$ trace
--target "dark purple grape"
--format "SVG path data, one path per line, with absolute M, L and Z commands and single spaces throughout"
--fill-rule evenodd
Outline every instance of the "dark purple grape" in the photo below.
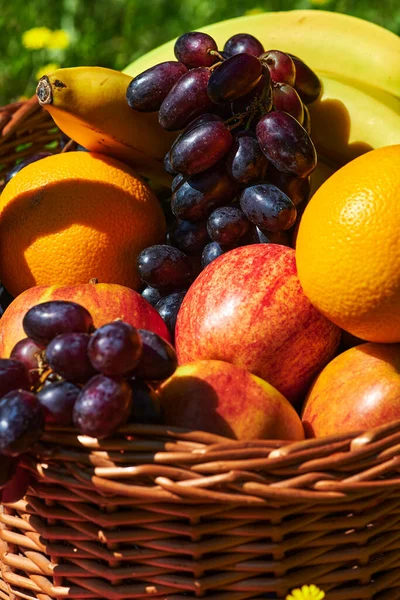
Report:
M 264 47 L 259 40 L 250 34 L 243 33 L 239 33 L 234 35 L 228 39 L 224 46 L 223 51 L 227 57 L 242 53 L 247 53 L 257 57 L 261 55 L 264 51 Z
M 311 184 L 309 176 L 301 178 L 285 173 L 279 171 L 270 164 L 268 171 L 268 181 L 276 186 L 288 196 L 296 206 L 308 200 L 310 193 Z
M 264 231 L 276 232 L 288 229 L 294 224 L 297 215 L 296 208 L 288 196 L 272 184 L 264 183 L 245 188 L 240 198 L 240 205 L 247 218 L 254 224 Z
M 214 260 L 224 253 L 226 251 L 216 242 L 209 242 L 205 247 L 202 253 L 201 262 L 203 269 Z
M 171 184 L 171 190 L 173 194 L 183 183 L 187 178 L 183 175 L 179 173 L 174 178 Z
M 249 54 L 242 53 L 234 55 L 223 62 L 213 70 L 208 82 L 207 90 L 209 98 L 216 104 L 234 100 L 249 93 L 258 83 L 262 74 L 262 66 L 260 62 L 256 57 Z
M 294 87 L 296 73 L 296 69 L 293 61 L 289 55 L 284 52 L 277 50 L 268 50 L 260 56 L 260 61 L 268 68 L 273 82 L 286 83 Z
M 163 414 L 161 404 L 157 395 L 148 383 L 138 378 L 132 378 L 129 382 L 133 393 L 133 397 L 131 409 L 131 413 L 129 417 L 129 422 L 133 423 L 150 424 L 161 424 L 163 421 Z
M 1 455 L 0 458 L 0 490 L 2 490 L 5 486 L 8 483 L 15 473 L 18 465 L 18 458 L 16 457 Z
M 4 314 L 5 310 L 6 310 L 13 300 L 13 297 L 9 293 L 4 287 L 1 283 L 0 285 L 0 317 Z
M 91 337 L 87 349 L 90 361 L 95 369 L 108 376 L 120 376 L 129 374 L 137 365 L 140 359 L 142 348 L 141 340 L 136 328 L 128 323 L 121 320 L 117 320 L 104 325 L 96 330 Z
M 187 255 L 195 255 L 202 251 L 205 245 L 209 240 L 206 221 L 201 221 L 193 222 L 177 219 L 176 219 L 170 228 L 169 233 L 169 237 L 171 244 L 179 249 Z
M 95 374 L 95 370 L 88 357 L 88 346 L 91 336 L 85 333 L 65 333 L 57 336 L 49 343 L 45 351 L 46 361 L 53 371 L 65 379 L 72 382 L 83 383 Z
M 164 159 L 164 168 L 167 173 L 173 176 L 177 175 L 177 173 L 174 169 L 171 162 L 171 150 L 169 150 L 165 156 Z
M 141 73 L 132 79 L 128 86 L 126 93 L 126 98 L 129 106 L 134 109 L 139 111 L 148 112 L 156 111 L 160 108 L 161 104 L 174 84 L 187 72 L 186 66 L 179 62 L 175 61 L 167 61 L 158 64 Z
M 5 504 L 18 502 L 20 500 L 25 496 L 30 486 L 32 477 L 29 471 L 25 469 L 22 465 L 18 464 L 15 472 L 8 483 L 0 492 L 0 502 Z
M 31 384 L 28 370 L 23 362 L 10 357 L 9 359 L 0 359 L 0 398 L 12 390 L 22 389 L 29 390 Z
M 163 319 L 167 326 L 171 336 L 171 339 L 174 340 L 175 328 L 176 320 L 179 309 L 182 303 L 186 293 L 186 290 L 183 291 L 175 292 L 163 298 L 157 303 L 156 308 L 158 312 Z
M 228 204 L 233 200 L 237 193 L 237 183 L 231 179 L 225 169 L 221 164 L 217 164 L 206 171 L 189 177 L 179 188 L 174 191 L 171 202 L 171 208 L 173 213 L 177 218 L 190 221 L 198 221 L 206 218 L 216 208 Z
M 294 86 L 303 102 L 309 104 L 317 100 L 321 93 L 322 87 L 320 80 L 315 72 L 299 58 L 291 54 L 289 54 L 295 66 L 295 73 L 296 71 Z
M 205 67 L 199 67 L 189 71 L 182 76 L 171 89 L 161 105 L 159 111 L 159 122 L 162 127 L 167 130 L 179 130 L 184 128 L 194 119 L 202 114 L 212 110 L 213 104 L 209 98 L 207 92 L 207 85 L 211 74 L 209 69 Z
M 64 333 L 76 332 L 79 333 L 89 333 L 93 327 L 93 320 L 86 308 L 74 302 L 57 300 L 53 300 L 38 304 L 28 310 L 23 319 L 23 328 L 27 336 L 31 338 L 39 344 L 47 344 L 57 335 Z
M 45 345 L 38 344 L 32 339 L 27 337 L 18 342 L 11 351 L 10 358 L 20 361 L 24 364 L 29 373 L 31 385 L 35 385 L 38 381 L 40 377 L 39 362 L 40 364 L 40 353 L 45 349 Z
M 44 423 L 44 415 L 43 410 L 35 395 L 28 391 L 21 389 L 8 392 L 0 399 L 0 455 L 1 453 L 11 456 L 17 456 L 29 450 L 39 439 L 43 431 Z
M 263 73 L 258 83 L 250 92 L 239 98 L 238 98 L 231 103 L 231 111 L 232 115 L 248 112 L 247 111 L 252 107 L 258 106 L 259 111 L 264 114 L 270 110 L 272 106 L 272 98 L 271 81 L 268 69 L 263 71 Z
M 306 131 L 294 117 L 283 111 L 274 111 L 261 118 L 257 125 L 257 137 L 261 148 L 268 160 L 280 171 L 301 177 L 305 177 L 310 174 L 316 165 L 317 159 L 316 151 L 314 145 Z
M 127 420 L 131 411 L 132 395 L 132 391 L 129 383 L 125 380 L 119 380 L 108 377 L 104 375 L 96 375 L 86 384 L 80 392 L 74 405 L 73 414 L 73 420 L 74 424 L 81 434 L 87 435 L 94 438 L 102 439 L 115 433 Z
M 218 56 L 210 54 L 209 51 L 217 51 L 217 45 L 213 38 L 207 34 L 195 31 L 182 34 L 176 41 L 174 47 L 174 53 L 177 59 L 178 60 L 189 68 L 202 67 L 209 67 L 219 59 Z
M 143 350 L 139 362 L 134 371 L 135 377 L 139 377 L 148 380 L 160 380 L 168 378 L 175 370 L 177 366 L 177 360 L 176 353 L 172 345 L 155 333 L 149 330 L 137 329 L 141 338 Z
M 20 171 L 26 166 L 32 163 L 52 155 L 52 152 L 42 151 L 33 154 L 19 162 L 18 164 L 8 171 L 4 178 L 4 184 L 6 184 Z
M 304 116 L 303 117 L 303 121 L 302 125 L 306 131 L 310 136 L 311 132 L 311 120 L 309 111 L 307 106 L 304 103 L 303 108 L 303 112 Z
M 260 147 L 255 133 L 250 131 L 240 131 L 235 136 L 234 143 L 226 158 L 225 164 L 229 175 L 240 184 L 247 184 L 264 178 L 268 166 L 268 162 Z
M 255 230 L 255 243 L 273 243 L 283 245 L 290 247 L 291 245 L 291 236 L 289 231 L 285 231 L 275 232 L 267 231 L 263 232 L 260 228 L 256 227 Z
M 209 121 L 192 128 L 181 136 L 178 142 L 174 144 L 171 150 L 171 160 L 174 170 L 187 175 L 191 175 L 202 172 L 213 166 L 224 157 L 231 147 L 233 140 L 232 136 L 229 130 L 222 121 Z
M 241 209 L 235 206 L 227 206 L 218 208 L 212 212 L 208 219 L 207 226 L 208 233 L 211 239 L 222 246 L 231 247 L 238 243 L 241 238 L 246 234 L 250 226 L 249 221 Z
M 141 295 L 148 303 L 154 307 L 158 301 L 159 299 L 160 301 L 161 296 L 160 292 L 156 288 L 149 286 L 148 286 L 142 291 Z
M 275 83 L 272 89 L 273 99 L 273 105 L 276 110 L 284 111 L 292 115 L 301 124 L 303 123 L 304 115 L 303 104 L 296 90 L 288 84 Z
M 37 394 L 37 399 L 44 409 L 45 419 L 45 423 L 52 424 L 63 426 L 68 426 L 72 424 L 73 407 L 80 392 L 80 388 L 76 385 L 67 381 L 58 381 L 44 386 Z
M 190 262 L 187 256 L 177 248 L 164 244 L 150 246 L 141 251 L 137 258 L 137 267 L 140 277 L 146 284 L 163 291 L 167 291 L 179 289 L 186 289 L 192 281 L 193 277 Z

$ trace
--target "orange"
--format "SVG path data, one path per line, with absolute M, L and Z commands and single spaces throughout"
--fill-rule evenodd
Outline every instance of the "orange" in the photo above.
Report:
M 296 246 L 296 256 L 299 279 L 311 303 L 333 322 L 357 337 L 372 342 L 400 342 L 400 145 L 393 145 L 371 151 L 355 159 L 336 172 L 319 188 L 306 207 L 300 223 Z
M 148 186 L 128 167 L 116 160 L 99 154 L 86 152 L 67 152 L 42 159 L 25 167 L 8 183 L 0 197 L 0 279 L 12 295 L 16 295 L 35 285 L 70 285 L 88 283 L 91 278 L 96 278 L 102 283 L 115 283 L 136 289 L 140 282 L 136 267 L 136 257 L 143 248 L 161 242 L 165 234 L 165 218 L 157 199 Z

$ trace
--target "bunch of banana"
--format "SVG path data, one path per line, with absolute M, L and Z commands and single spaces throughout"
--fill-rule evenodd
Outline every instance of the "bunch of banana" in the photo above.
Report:
M 259 39 L 266 49 L 276 48 L 298 56 L 318 74 L 323 84 L 322 96 L 309 106 L 312 126 L 311 134 L 319 155 L 319 164 L 313 176 L 318 185 L 337 168 L 368 150 L 400 142 L 400 39 L 389 31 L 367 21 L 346 15 L 316 10 L 296 10 L 260 14 L 227 20 L 201 29 L 213 37 L 221 48 L 229 37 L 240 32 L 250 33 Z M 58 70 L 40 80 L 37 89 L 38 100 L 50 113 L 61 130 L 88 149 L 105 153 L 131 164 L 139 173 L 166 183 L 170 181 L 163 168 L 163 158 L 176 134 L 167 132 L 159 126 L 156 113 L 137 112 L 128 107 L 125 96 L 126 89 L 132 77 L 160 62 L 174 59 L 174 39 L 141 57 L 126 68 L 124 73 L 98 67 L 82 67 Z

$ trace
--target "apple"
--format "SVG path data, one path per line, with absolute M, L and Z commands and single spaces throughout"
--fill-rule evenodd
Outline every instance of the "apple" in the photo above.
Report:
M 16 297 L 6 309 L 0 321 L 0 357 L 9 357 L 11 351 L 17 342 L 26 337 L 22 324 L 23 317 L 30 308 L 37 304 L 52 300 L 67 300 L 82 304 L 91 314 L 96 328 L 119 318 L 138 328 L 151 330 L 170 342 L 171 341 L 167 326 L 159 314 L 140 294 L 129 288 L 118 284 L 100 283 L 89 283 L 70 286 L 36 286 L 28 289 Z
M 334 355 L 340 341 L 340 329 L 315 309 L 304 294 L 297 276 L 294 249 L 276 244 L 255 244 L 234 249 L 217 258 L 203 270 L 188 290 L 177 316 L 175 340 L 179 365 L 205 358 L 223 360 L 244 368 L 275 386 L 292 404 L 302 401 L 313 378 Z
M 239 440 L 264 439 L 304 440 L 304 431 L 299 417 L 292 405 L 270 384 L 242 368 L 226 362 L 217 360 L 199 360 L 179 367 L 171 377 L 161 384 L 157 391 L 167 425 L 205 431 Z
M 400 419 L 400 344 L 363 343 L 347 350 L 334 358 L 319 374 L 313 383 L 307 396 L 303 409 L 302 419 L 308 437 L 318 437 L 334 434 L 359 430 L 367 430 Z

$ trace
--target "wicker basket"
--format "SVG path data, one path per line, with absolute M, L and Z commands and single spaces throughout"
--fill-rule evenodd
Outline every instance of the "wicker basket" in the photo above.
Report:
M 154 598 L 180 600 L 202 597 L 208 600 L 283 599 L 294 588 L 313 583 L 325 591 L 327 600 L 399 600 L 400 591 L 400 421 L 375 430 L 289 444 L 266 440 L 241 443 L 208 434 L 159 426 L 130 425 L 112 438 L 100 442 L 77 434 L 73 429 L 49 428 L 36 450 L 23 463 L 35 475 L 27 496 L 18 503 L 3 506 L 0 517 L 1 563 L 0 598 L 49 600 L 53 598 L 128 599 Z M 60 138 L 49 117 L 32 101 L 7 107 L 0 112 L 4 131 L 0 144 L 0 162 L 5 173 L 19 157 L 42 148 L 50 141 Z

